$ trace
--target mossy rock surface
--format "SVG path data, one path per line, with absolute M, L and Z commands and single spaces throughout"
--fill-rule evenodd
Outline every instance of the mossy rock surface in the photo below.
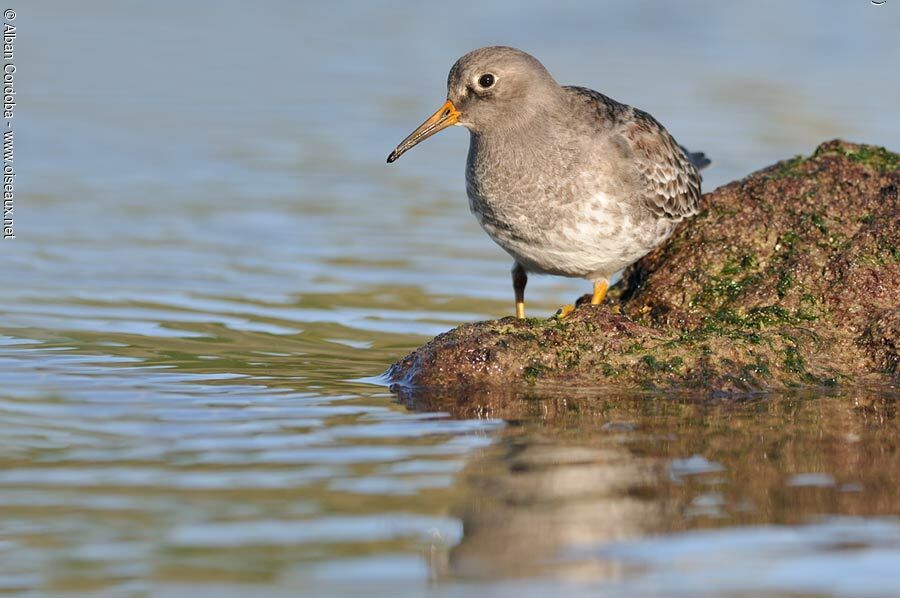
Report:
M 820 145 L 812 155 L 783 161 L 702 196 L 700 214 L 682 225 L 667 243 L 631 266 L 604 306 L 582 305 L 565 320 L 505 319 L 463 325 L 439 336 L 389 368 L 391 382 L 408 387 L 467 387 L 517 385 L 672 389 L 711 392 L 755 392 L 801 386 L 896 384 L 900 375 L 900 156 L 883 148 L 832 141 Z

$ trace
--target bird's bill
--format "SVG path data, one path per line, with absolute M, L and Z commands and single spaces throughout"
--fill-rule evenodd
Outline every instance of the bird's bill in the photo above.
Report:
M 416 129 L 397 146 L 387 158 L 387 163 L 392 163 L 408 150 L 424 140 L 445 128 L 458 123 L 459 113 L 451 101 L 447 100 L 439 109 Z

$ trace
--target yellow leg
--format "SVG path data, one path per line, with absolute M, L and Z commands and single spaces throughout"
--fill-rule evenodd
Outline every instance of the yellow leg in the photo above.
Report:
M 591 305 L 598 305 L 602 302 L 606 295 L 608 288 L 608 281 L 605 279 L 601 279 L 594 282 L 593 294 L 591 300 Z
M 599 305 L 605 297 L 608 287 L 608 279 L 598 279 L 594 284 L 593 294 L 591 300 L 591 305 Z M 572 305 L 566 304 L 559 309 L 555 315 L 559 318 L 564 318 L 573 312 L 576 308 Z
M 570 314 L 575 310 L 575 306 L 570 304 L 562 305 L 555 315 L 561 319 L 566 317 Z
M 516 262 L 512 269 L 512 279 L 515 297 L 515 310 L 516 318 L 521 319 L 525 319 L 524 297 L 524 293 L 527 282 L 527 274 L 523 267 Z

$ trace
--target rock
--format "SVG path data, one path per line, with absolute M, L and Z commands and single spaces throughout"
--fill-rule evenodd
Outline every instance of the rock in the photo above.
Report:
M 833 141 L 820 145 L 812 156 L 783 161 L 702 196 L 700 213 L 677 230 L 670 241 L 631 266 L 603 306 L 582 305 L 566 319 L 504 319 L 463 325 L 439 336 L 393 365 L 388 373 L 392 383 L 405 387 L 493 387 L 524 384 L 539 386 L 645 388 L 730 393 L 756 392 L 802 386 L 896 384 L 900 367 L 900 157 L 884 148 Z

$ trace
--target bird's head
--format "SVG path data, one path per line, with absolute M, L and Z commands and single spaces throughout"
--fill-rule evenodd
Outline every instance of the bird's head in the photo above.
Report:
M 504 131 L 526 126 L 552 103 L 558 101 L 561 89 L 541 63 L 529 54 L 510 47 L 494 46 L 475 50 L 461 57 L 449 71 L 447 86 L 447 101 L 430 117 L 397 146 L 387 159 L 388 163 L 393 162 L 409 149 L 448 126 L 458 124 L 477 134 L 489 131 Z

